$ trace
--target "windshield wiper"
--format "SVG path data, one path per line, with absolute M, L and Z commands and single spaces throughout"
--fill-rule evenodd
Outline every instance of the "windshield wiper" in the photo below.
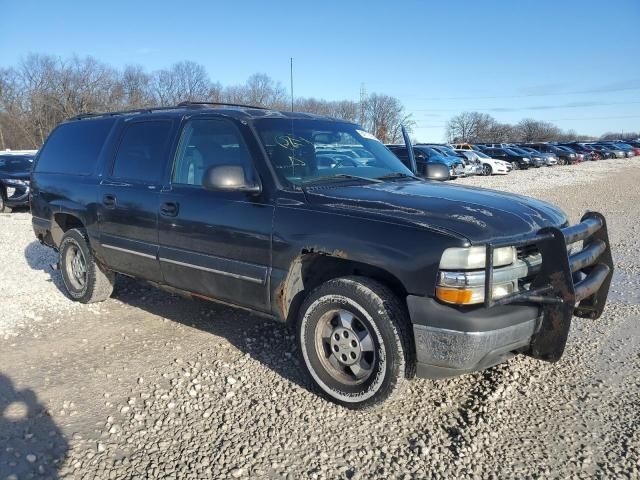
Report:
M 390 179 L 402 178 L 406 178 L 419 179 L 417 176 L 400 172 L 394 172 L 392 173 L 386 174 L 380 177 L 376 177 L 379 181 Z
M 381 180 L 379 179 L 368 177 L 363 177 L 354 175 L 344 174 L 337 174 L 333 175 L 321 176 L 310 178 L 301 182 L 301 186 L 306 186 L 317 183 L 321 183 L 334 180 L 355 180 L 366 181 L 372 183 L 381 183 Z

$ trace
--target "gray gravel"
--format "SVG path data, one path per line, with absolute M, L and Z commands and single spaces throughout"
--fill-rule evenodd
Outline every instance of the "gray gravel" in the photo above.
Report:
M 587 207 L 607 214 L 617 268 L 610 303 L 599 321 L 575 319 L 566 353 L 560 363 L 548 364 L 521 357 L 481 373 L 440 381 L 416 380 L 400 401 L 372 411 L 353 412 L 328 403 L 313 393 L 297 359 L 293 338 L 285 329 L 262 318 L 209 303 L 184 300 L 120 277 L 113 298 L 97 306 L 74 305 L 61 293 L 58 275 L 43 268 L 53 259 L 50 252 L 34 243 L 27 212 L 0 216 L 0 245 L 5 253 L 0 279 L 4 294 L 0 297 L 0 418 L 0 478 L 58 475 L 74 478 L 453 478 L 640 478 L 640 299 L 639 294 L 640 172 L 627 168 L 634 159 L 517 172 L 507 177 L 461 179 L 457 182 L 529 194 L 559 204 L 575 222 Z

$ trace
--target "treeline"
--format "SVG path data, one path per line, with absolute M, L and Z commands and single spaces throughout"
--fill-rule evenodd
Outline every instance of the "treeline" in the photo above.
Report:
M 596 137 L 579 134 L 573 130 L 566 131 L 551 123 L 528 118 L 522 120 L 516 124 L 501 123 L 491 116 L 485 113 L 475 112 L 464 112 L 449 119 L 446 128 L 446 136 L 448 141 L 454 143 L 495 143 L 530 142 L 563 141 L 585 141 L 598 139 Z M 626 134 L 616 133 L 606 133 L 600 139 L 638 138 L 639 133 L 627 132 Z
M 290 94 L 282 85 L 265 74 L 257 73 L 249 77 L 244 84 L 224 86 L 210 78 L 204 66 L 191 61 L 183 61 L 161 70 L 149 72 L 139 65 L 129 65 L 122 69 L 116 69 L 91 57 L 66 59 L 47 55 L 31 54 L 16 66 L 0 69 L 0 149 L 39 148 L 50 132 L 59 122 L 82 113 L 110 111 L 159 106 L 172 106 L 184 101 L 204 101 L 238 103 L 284 110 L 291 109 Z M 295 98 L 293 109 L 327 115 L 359 123 L 384 142 L 399 142 L 402 138 L 400 127 L 403 123 L 410 131 L 413 124 L 411 117 L 397 98 L 383 94 L 373 93 L 359 101 L 346 100 L 330 101 L 313 98 Z

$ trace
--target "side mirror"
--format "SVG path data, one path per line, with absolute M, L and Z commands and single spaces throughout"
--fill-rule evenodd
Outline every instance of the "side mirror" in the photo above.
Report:
M 216 165 L 208 168 L 204 174 L 202 184 L 206 190 L 215 191 L 240 191 L 255 195 L 261 193 L 262 189 L 260 183 L 251 181 L 246 178 L 244 167 L 237 165 Z
M 450 173 L 449 168 L 447 165 L 439 163 L 429 163 L 424 165 L 424 177 L 430 180 L 434 180 L 443 181 L 450 179 Z

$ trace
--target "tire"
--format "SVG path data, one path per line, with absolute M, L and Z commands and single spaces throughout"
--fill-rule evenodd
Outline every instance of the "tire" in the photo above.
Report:
M 558 160 L 558 165 L 563 166 L 566 164 L 565 160 L 561 157 L 559 157 Z
M 302 305 L 297 323 L 296 334 L 302 360 L 318 390 L 328 399 L 340 405 L 353 409 L 369 408 L 398 396 L 415 374 L 415 353 L 409 330 L 408 314 L 392 291 L 378 282 L 362 277 L 343 277 L 326 282 L 311 292 Z
M 103 267 L 97 263 L 93 255 L 86 232 L 82 229 L 70 229 L 63 235 L 59 249 L 59 263 L 64 284 L 68 294 L 73 300 L 83 303 L 92 303 L 104 301 L 112 294 L 115 282 L 115 273 Z
M 9 213 L 13 210 L 12 209 L 6 205 L 5 198 L 5 191 L 0 185 L 0 213 Z
M 519 170 L 520 168 L 520 166 L 518 162 L 517 161 L 513 161 L 512 164 L 513 170 Z
M 486 176 L 490 176 L 494 173 L 493 172 L 491 165 L 487 164 L 483 164 L 483 169 L 482 167 L 483 175 Z

